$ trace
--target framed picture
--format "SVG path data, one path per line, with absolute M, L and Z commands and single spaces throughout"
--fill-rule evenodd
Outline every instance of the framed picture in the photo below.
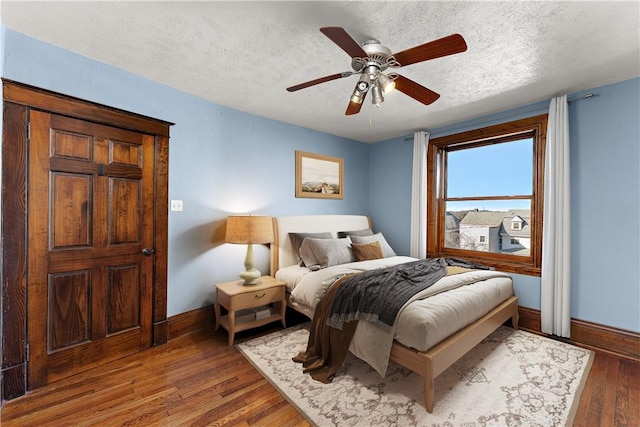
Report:
M 343 171 L 344 163 L 343 159 L 299 151 L 296 151 L 296 197 L 309 198 L 343 199 L 344 194 Z

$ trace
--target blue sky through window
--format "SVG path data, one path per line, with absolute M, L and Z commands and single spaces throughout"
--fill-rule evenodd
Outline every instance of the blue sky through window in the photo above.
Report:
M 530 137 L 526 139 L 451 152 L 448 153 L 447 197 L 455 197 L 502 196 L 531 195 L 533 182 L 533 141 Z M 447 203 L 447 210 L 466 210 L 470 209 L 489 210 L 530 209 L 530 200 L 504 200 L 488 201 L 451 202 Z

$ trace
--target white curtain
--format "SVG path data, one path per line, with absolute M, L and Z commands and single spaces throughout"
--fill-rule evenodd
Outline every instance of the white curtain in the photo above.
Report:
M 550 100 L 546 146 L 544 196 L 544 213 L 541 288 L 541 326 L 542 332 L 569 338 L 570 334 L 570 208 L 569 128 L 567 95 Z
M 422 131 L 414 132 L 413 159 L 412 186 L 411 209 L 410 252 L 410 256 L 421 259 L 426 257 L 426 191 L 427 149 L 429 138 L 429 133 Z

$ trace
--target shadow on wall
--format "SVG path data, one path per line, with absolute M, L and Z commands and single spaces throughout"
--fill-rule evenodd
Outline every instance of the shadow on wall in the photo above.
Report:
M 220 220 L 212 222 L 213 233 L 211 235 L 211 239 L 214 247 L 216 247 L 226 243 L 225 240 L 226 230 L 227 218 Z
M 179 249 L 181 259 L 193 259 L 225 243 L 226 219 L 222 219 L 198 225 L 190 229 L 176 237 L 172 246 Z

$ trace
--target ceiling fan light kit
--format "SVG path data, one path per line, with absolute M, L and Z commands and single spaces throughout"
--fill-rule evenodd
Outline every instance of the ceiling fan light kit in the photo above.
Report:
M 378 82 L 374 82 L 376 83 L 372 86 L 372 104 L 376 105 L 376 107 L 380 107 L 380 103 L 384 102 L 384 98 L 382 94 L 382 91 Z
M 377 80 L 380 85 L 381 86 L 384 93 L 388 94 L 392 92 L 395 88 L 395 83 L 392 79 L 385 75 L 381 73 L 380 73 Z
M 370 86 L 370 77 L 367 73 L 362 73 L 356 85 L 354 91 L 351 97 L 351 102 L 355 103 L 360 104 L 362 103 Z
M 352 57 L 351 66 L 354 72 L 348 71 L 316 79 L 287 88 L 287 91 L 292 92 L 319 84 L 357 74 L 361 74 L 350 98 L 345 115 L 358 114 L 368 91 L 372 91 L 372 104 L 379 106 L 384 100 L 383 93 L 388 94 L 395 89 L 426 105 L 433 103 L 440 95 L 413 81 L 396 73 L 382 74 L 389 67 L 396 68 L 466 51 L 468 46 L 461 35 L 455 34 L 393 54 L 390 49 L 383 45 L 378 40 L 372 39 L 366 41 L 360 45 L 341 27 L 324 27 L 319 30 Z

